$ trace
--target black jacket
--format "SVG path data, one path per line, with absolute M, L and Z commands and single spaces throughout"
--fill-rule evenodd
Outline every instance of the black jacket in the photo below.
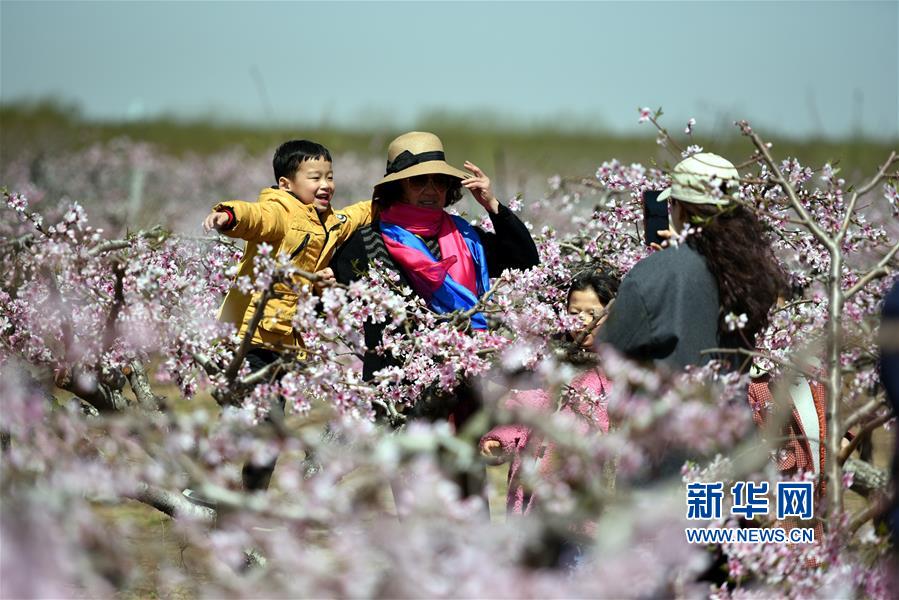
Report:
M 500 205 L 498 213 L 489 215 L 496 233 L 486 232 L 479 227 L 475 227 L 485 251 L 489 276 L 494 279 L 507 269 L 526 269 L 539 264 L 538 252 L 530 233 L 521 220 L 505 206 Z M 369 226 L 361 228 L 336 252 L 331 264 L 337 281 L 346 284 L 358 279 L 368 270 L 370 262 L 376 259 L 400 275 L 400 285 L 412 287 L 403 271 L 390 255 L 381 235 L 380 222 L 376 221 Z M 363 362 L 363 378 L 369 380 L 375 372 L 396 362 L 388 357 L 378 355 L 371 350 L 367 350 Z M 366 348 L 372 349 L 380 345 L 385 325 L 366 322 L 364 326 Z M 440 258 L 436 240 L 425 240 L 429 248 Z

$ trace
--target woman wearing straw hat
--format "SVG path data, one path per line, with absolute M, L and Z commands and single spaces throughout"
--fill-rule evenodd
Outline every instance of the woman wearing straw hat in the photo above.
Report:
M 426 301 L 431 310 L 440 313 L 471 309 L 490 287 L 490 278 L 499 276 L 507 268 L 527 269 L 539 263 L 537 249 L 525 225 L 493 196 L 489 178 L 474 164 L 465 162 L 467 173 L 446 163 L 442 142 L 435 134 L 423 132 L 409 132 L 396 138 L 389 144 L 386 174 L 375 186 L 373 198 L 379 216 L 370 226 L 359 229 L 336 254 L 332 264 L 336 280 L 345 283 L 357 279 L 374 259 L 398 274 L 402 285 L 407 285 Z M 488 214 L 496 233 L 471 226 L 462 218 L 449 215 L 444 209 L 462 198 L 462 188 L 467 188 Z M 425 409 L 432 418 L 451 417 L 458 427 L 472 406 L 462 398 L 472 396 L 469 386 L 464 383 L 452 398 L 444 398 Z M 376 371 L 396 362 L 369 350 L 364 356 L 363 377 L 369 380 Z M 379 345 L 384 327 L 365 323 L 366 348 L 373 349 Z M 471 320 L 472 329 L 486 329 L 486 320 L 479 312 Z

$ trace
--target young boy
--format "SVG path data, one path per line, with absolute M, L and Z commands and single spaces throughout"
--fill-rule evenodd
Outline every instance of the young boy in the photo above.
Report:
M 336 248 L 346 241 L 356 229 L 371 222 L 371 201 L 360 202 L 338 211 L 332 209 L 331 202 L 335 189 L 331 155 L 324 146 L 307 140 L 287 141 L 276 150 L 273 160 L 274 173 L 277 185 L 261 191 L 257 202 L 230 201 L 217 204 L 203 222 L 207 230 L 215 229 L 230 237 L 246 239 L 247 245 L 236 276 L 253 276 L 253 264 L 260 243 L 265 242 L 273 246 L 273 255 L 285 252 L 299 269 L 333 279 L 333 274 L 327 267 Z M 298 333 L 294 331 L 291 322 L 297 308 L 298 295 L 289 283 L 275 283 L 274 295 L 265 307 L 261 321 L 252 338 L 253 349 L 248 357 L 251 367 L 256 367 L 259 358 L 267 355 L 262 349 L 273 351 L 301 346 Z M 219 320 L 236 324 L 240 337 L 246 333 L 261 295 L 258 291 L 249 296 L 232 287 L 220 309 Z M 309 283 L 303 277 L 294 283 Z
M 305 140 L 295 140 L 283 143 L 275 152 L 273 163 L 276 186 L 262 190 L 256 202 L 230 201 L 217 204 L 204 220 L 204 227 L 222 232 L 227 236 L 247 240 L 246 248 L 236 276 L 253 276 L 253 264 L 260 243 L 271 244 L 273 255 L 285 252 L 299 269 L 333 280 L 333 272 L 327 267 L 337 247 L 344 243 L 358 228 L 371 222 L 371 201 L 359 202 L 336 212 L 330 206 L 335 187 L 330 153 L 323 145 Z M 252 336 L 251 347 L 245 358 L 254 372 L 276 360 L 279 351 L 294 349 L 303 357 L 301 339 L 292 325 L 299 298 L 293 286 L 284 282 L 274 283 L 274 294 L 263 310 L 263 316 Z M 260 291 L 249 296 L 232 287 L 220 308 L 219 320 L 234 323 L 241 338 L 246 334 L 261 297 Z M 248 490 L 266 490 L 277 459 L 263 465 L 245 464 L 242 473 L 244 488 Z M 310 283 L 308 279 L 299 276 L 294 284 Z

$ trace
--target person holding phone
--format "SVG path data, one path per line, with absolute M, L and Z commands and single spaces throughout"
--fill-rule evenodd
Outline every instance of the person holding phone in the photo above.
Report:
M 665 232 L 670 229 L 670 225 L 667 202 L 657 201 L 663 190 L 649 190 L 642 193 L 644 208 L 644 236 L 645 244 L 658 250 L 662 250 L 667 238 Z
M 702 352 L 716 347 L 755 349 L 755 337 L 768 325 L 768 312 L 784 285 L 785 276 L 775 259 L 762 225 L 755 214 L 737 201 L 739 174 L 733 164 L 715 153 L 698 153 L 680 162 L 672 169 L 672 186 L 660 193 L 657 202 L 669 202 L 672 227 L 681 232 L 685 225 L 693 225 L 698 231 L 689 235 L 684 243 L 665 248 L 640 261 L 624 278 L 607 320 L 599 335 L 599 342 L 609 344 L 630 358 L 680 369 L 690 365 L 700 365 L 719 357 L 736 369 L 748 369 L 748 363 L 739 356 L 731 354 L 716 357 Z M 742 327 L 730 327 L 733 322 L 740 323 Z

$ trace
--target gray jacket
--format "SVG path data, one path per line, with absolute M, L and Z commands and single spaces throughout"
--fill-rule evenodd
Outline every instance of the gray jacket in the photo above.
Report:
M 608 343 L 630 358 L 643 361 L 653 361 L 677 369 L 690 365 L 702 365 L 714 357 L 699 351 L 718 347 L 719 296 L 716 282 L 703 257 L 685 244 L 653 253 L 635 265 L 623 280 L 607 320 L 600 330 L 598 341 Z

